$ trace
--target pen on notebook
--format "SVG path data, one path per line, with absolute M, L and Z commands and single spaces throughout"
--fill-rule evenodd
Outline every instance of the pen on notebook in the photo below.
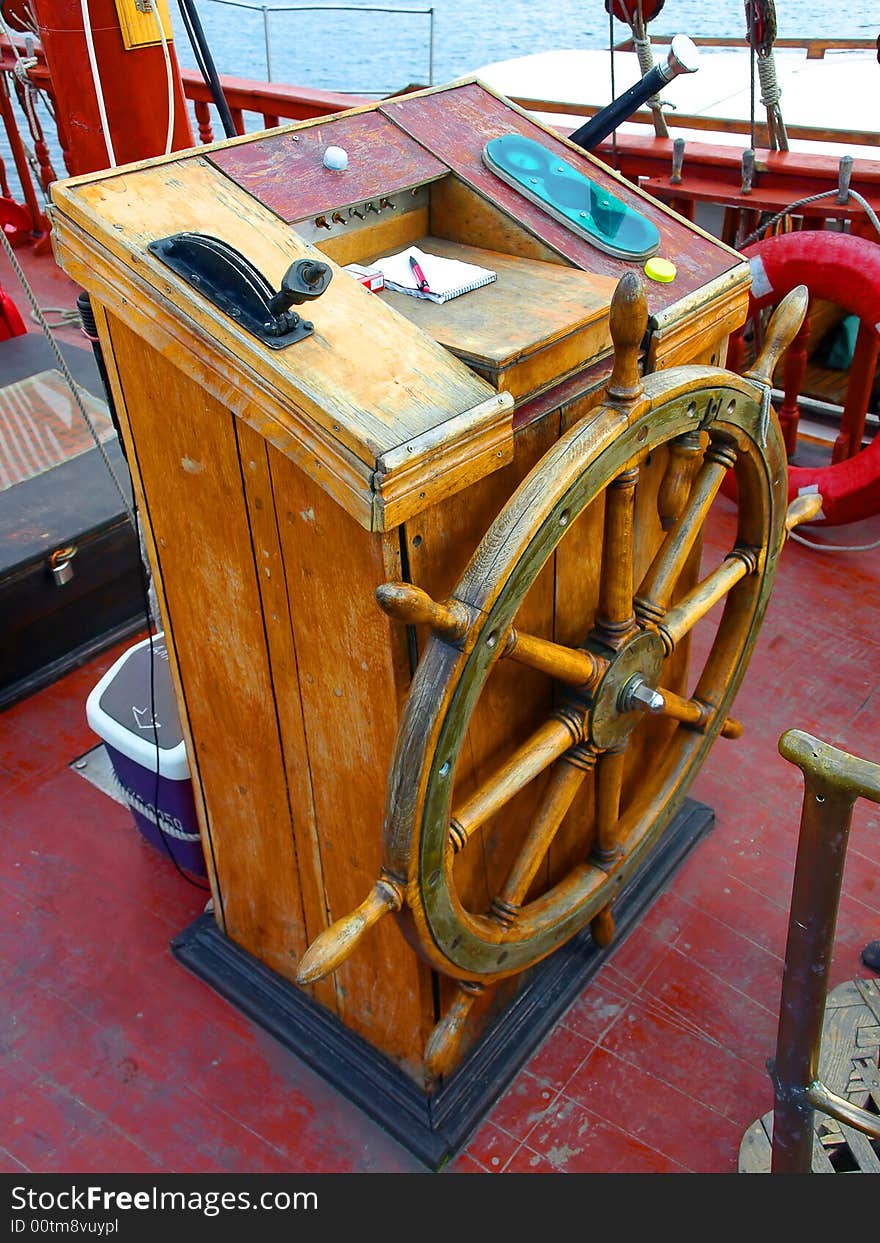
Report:
M 410 254 L 409 262 L 420 292 L 426 293 L 430 292 L 429 285 L 424 273 L 415 257 Z

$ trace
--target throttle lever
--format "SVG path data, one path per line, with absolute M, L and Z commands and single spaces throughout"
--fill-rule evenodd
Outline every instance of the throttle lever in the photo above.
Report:
M 278 292 L 249 259 L 224 240 L 207 234 L 183 232 L 149 243 L 148 250 L 200 294 L 270 348 L 281 349 L 312 334 L 314 326 L 291 309 L 294 305 L 314 300 L 326 290 L 333 274 L 330 266 L 312 258 L 298 259 L 287 269 Z
M 332 277 L 332 272 L 328 265 L 311 259 L 301 259 L 296 261 L 289 267 L 282 280 L 280 291 L 273 296 L 269 303 L 269 310 L 276 316 L 280 316 L 290 310 L 293 305 L 299 305 L 317 298 L 326 290 Z

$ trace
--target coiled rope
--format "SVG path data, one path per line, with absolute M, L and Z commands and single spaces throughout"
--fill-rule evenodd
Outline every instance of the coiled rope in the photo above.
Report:
M 642 76 L 644 76 L 654 68 L 654 59 L 651 41 L 644 25 L 635 24 L 631 27 L 633 34 L 633 42 Z M 652 113 L 656 137 L 669 138 L 669 130 L 663 113 L 661 100 L 658 95 L 654 95 L 647 101 Z
M 36 101 L 42 99 L 53 122 L 55 118 L 49 97 L 30 80 L 29 72 L 38 62 L 38 58 L 32 54 L 22 56 L 0 8 L 0 29 L 9 43 L 15 59 L 11 74 L 16 84 L 16 94 L 26 118 L 31 137 L 35 145 L 40 143 L 48 155 L 43 129 L 36 111 Z M 35 151 L 22 144 L 27 161 L 35 177 L 44 201 L 46 201 L 46 187 Z M 32 52 L 32 39 L 28 33 L 26 40 Z M 51 179 L 55 177 L 54 171 L 49 164 Z

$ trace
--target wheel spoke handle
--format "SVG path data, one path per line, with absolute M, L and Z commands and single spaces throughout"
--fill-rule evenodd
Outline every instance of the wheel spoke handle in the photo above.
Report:
M 804 285 L 799 285 L 792 290 L 779 304 L 774 312 L 767 329 L 761 351 L 751 369 L 745 373 L 747 378 L 769 385 L 778 362 L 798 333 L 808 309 L 809 299 L 808 288 Z
M 804 493 L 793 500 L 789 505 L 786 512 L 785 525 L 786 536 L 790 535 L 793 529 L 799 524 L 811 521 L 818 516 L 822 508 L 823 499 L 820 493 Z
M 672 608 L 667 611 L 657 626 L 669 654 L 684 635 L 738 582 L 758 567 L 758 550 L 740 547 L 734 549 L 720 566 L 703 580 Z M 787 535 L 797 525 L 815 518 L 822 506 L 822 496 L 816 492 L 797 497 L 788 507 L 784 524 Z
M 584 649 L 574 649 L 512 629 L 509 634 L 502 656 L 515 662 L 545 673 L 564 684 L 589 690 L 597 683 L 608 667 L 608 662 L 601 657 L 594 656 Z
M 588 753 L 576 762 L 567 762 L 565 756 L 559 760 L 551 776 L 549 789 L 503 887 L 492 903 L 492 913 L 506 925 L 515 922 L 520 907 L 587 773 L 593 766 L 595 757 Z
M 696 624 L 704 616 L 743 578 L 757 569 L 758 555 L 756 550 L 748 548 L 736 548 L 725 558 L 724 562 L 703 580 L 666 613 L 657 627 L 669 655 L 676 645 Z
M 598 639 L 616 648 L 637 629 L 633 607 L 633 550 L 635 495 L 639 474 L 638 466 L 625 470 L 612 481 L 606 493 L 600 584 L 594 632 Z
M 699 431 L 689 431 L 670 441 L 668 462 L 658 494 L 658 513 L 663 531 L 668 531 L 675 523 L 685 508 L 690 492 L 697 460 L 703 450 Z
M 608 750 L 600 756 L 597 764 L 595 794 L 596 822 L 596 838 L 593 850 L 593 860 L 603 865 L 610 864 L 620 855 L 621 849 L 618 839 L 618 825 L 624 773 L 626 742 L 612 750 Z
M 454 812 L 450 822 L 449 839 L 454 851 L 461 851 L 475 831 L 521 790 L 570 748 L 582 740 L 583 718 L 564 709 L 549 719 L 521 746 Z
M 425 1049 L 424 1060 L 424 1069 L 427 1082 L 430 1087 L 457 1064 L 461 1045 L 472 1008 L 485 989 L 484 984 L 460 982 L 455 996 L 447 1012 L 434 1028 Z
M 589 688 L 597 682 L 607 667 L 607 662 L 582 649 L 574 649 L 512 629 L 508 633 L 501 656 L 545 673 L 568 685 Z M 434 600 L 423 590 L 409 583 L 393 582 L 380 585 L 375 594 L 380 607 L 394 619 L 408 625 L 427 625 L 442 639 L 452 643 L 462 641 L 472 621 L 465 606 L 454 599 L 442 603 Z M 498 641 L 490 635 L 487 640 L 493 644 Z
M 702 528 L 715 498 L 729 469 L 735 464 L 736 454 L 733 446 L 719 438 L 710 444 L 695 479 L 685 507 L 671 527 L 659 551 L 640 584 L 635 601 L 636 612 L 643 621 L 658 621 L 666 610 L 673 591 Z
M 381 608 L 394 619 L 408 625 L 429 625 L 441 638 L 454 642 L 460 640 L 468 630 L 470 619 L 467 609 L 460 602 L 453 600 L 442 603 L 435 601 L 423 590 L 411 584 L 400 582 L 391 582 L 380 585 L 374 594 Z
M 614 938 L 616 930 L 611 904 L 603 908 L 595 915 L 590 924 L 590 930 L 593 940 L 600 949 L 608 947 Z
M 355 949 L 366 932 L 386 914 L 400 909 L 403 903 L 404 893 L 399 883 L 386 875 L 378 880 L 368 897 L 353 912 L 337 921 L 325 930 L 312 942 L 300 962 L 296 977 L 297 983 L 303 985 L 313 983 L 336 971 Z

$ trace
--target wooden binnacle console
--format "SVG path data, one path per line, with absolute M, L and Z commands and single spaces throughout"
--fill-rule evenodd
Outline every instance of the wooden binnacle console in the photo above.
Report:
M 53 241 L 62 266 L 89 291 L 132 474 L 169 649 L 213 897 L 205 955 L 184 960 L 254 1014 L 268 992 L 297 1020 L 273 1025 L 293 1047 L 309 1023 L 321 1034 L 303 1054 L 324 1070 L 331 1043 L 345 1066 L 371 1061 L 375 1081 L 406 1085 L 434 1128 L 439 1098 L 513 1011 L 519 998 L 586 928 L 600 947 L 612 939 L 621 890 L 651 867 L 715 738 L 738 736 L 732 704 L 755 644 L 787 526 L 809 516 L 818 498 L 801 499 L 786 516 L 785 453 L 769 398 L 769 374 L 804 309 L 798 292 L 778 312 L 761 358 L 747 377 L 724 370 L 728 336 L 745 321 L 751 275 L 742 257 L 474 80 L 53 185 Z M 347 266 L 371 266 L 410 247 L 494 271 L 496 280 L 443 304 L 391 290 L 370 293 Z M 506 1073 L 538 1029 L 512 1035 Z M 384 1091 L 358 1097 L 389 1125 Z M 666 260 L 663 282 L 646 277 L 645 255 Z M 735 502 L 719 491 L 726 474 L 736 478 Z M 358 1078 L 341 1069 L 334 1079 L 347 1091 Z

